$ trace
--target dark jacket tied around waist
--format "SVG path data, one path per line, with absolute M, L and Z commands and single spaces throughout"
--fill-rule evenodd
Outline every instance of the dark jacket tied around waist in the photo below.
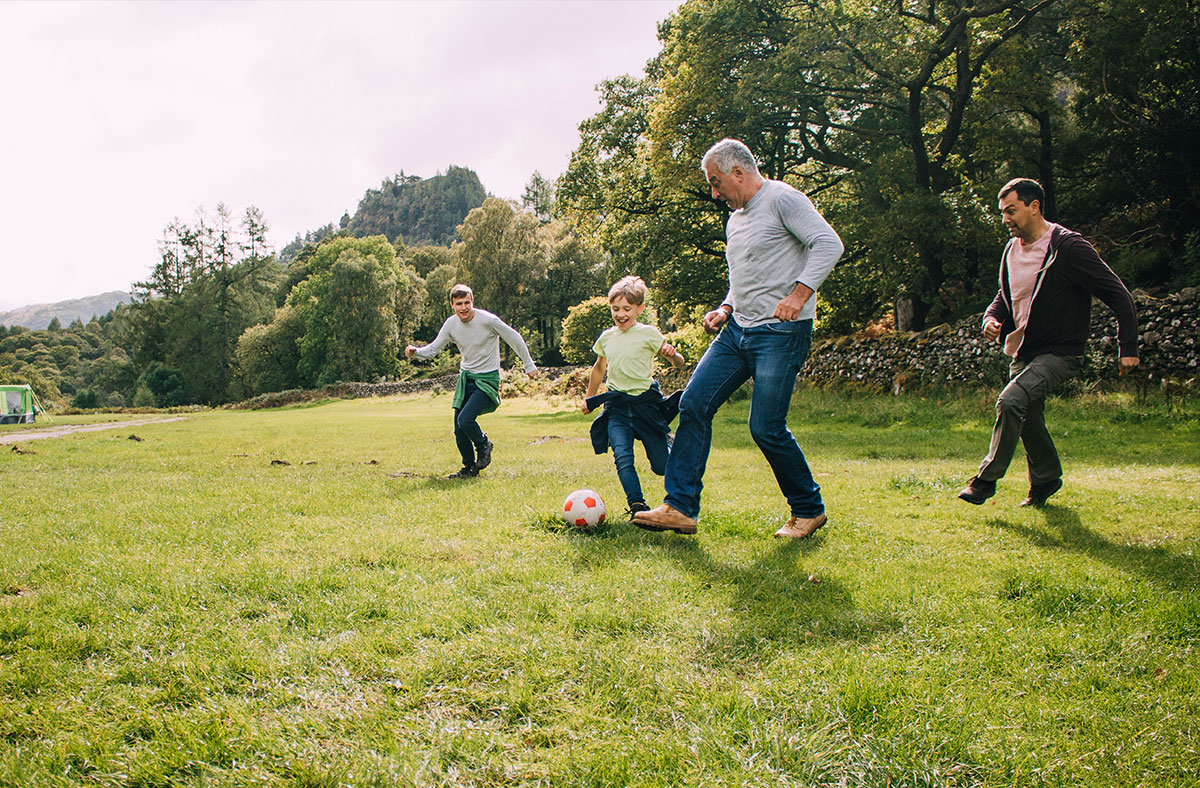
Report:
M 670 432 L 669 424 L 678 414 L 681 391 L 677 391 L 667 398 L 663 398 L 659 385 L 655 380 L 647 391 L 635 396 L 617 391 L 611 391 L 586 398 L 586 405 L 590 411 L 605 406 L 592 422 L 590 429 L 591 441 L 596 454 L 605 454 L 608 449 L 607 423 L 610 408 L 629 408 L 635 437 L 644 443 L 648 440 L 663 440 Z

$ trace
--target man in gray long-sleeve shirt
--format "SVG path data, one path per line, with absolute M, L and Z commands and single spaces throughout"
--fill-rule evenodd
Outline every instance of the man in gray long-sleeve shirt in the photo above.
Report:
M 816 307 L 814 295 L 843 253 L 842 241 L 805 195 L 785 183 L 762 178 L 751 151 L 740 141 L 725 139 L 711 147 L 701 164 L 715 199 L 723 199 L 734 211 L 728 219 L 726 255 L 731 288 L 719 307 L 704 316 L 705 329 L 715 332 L 726 326 L 701 359 L 681 398 L 679 425 L 666 469 L 664 503 L 657 508 L 634 515 L 634 524 L 650 530 L 695 533 L 703 478 L 711 443 L 712 420 L 720 406 L 747 380 L 754 379 L 749 424 L 751 435 L 769 463 L 791 511 L 787 523 L 774 534 L 778 537 L 805 538 L 826 523 L 825 507 L 805 457 L 787 425 L 787 414 L 797 375 L 807 359 Z
M 408 345 L 405 350 L 407 357 L 432 358 L 451 340 L 457 345 L 461 354 L 460 373 L 453 400 L 455 441 L 462 458 L 463 468 L 451 475 L 450 479 L 464 479 L 474 477 L 491 463 L 493 444 L 477 423 L 478 416 L 494 411 L 500 403 L 500 357 L 499 340 L 504 339 L 519 355 L 527 373 L 535 374 L 537 369 L 525 342 L 518 332 L 494 314 L 474 306 L 472 289 L 464 284 L 456 284 L 451 288 L 450 297 L 453 313 L 447 318 L 433 342 L 423 347 Z

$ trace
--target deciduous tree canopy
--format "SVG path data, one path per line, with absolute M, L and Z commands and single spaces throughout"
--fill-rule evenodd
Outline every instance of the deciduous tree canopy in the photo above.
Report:
M 846 241 L 847 256 L 826 285 L 823 315 L 826 330 L 848 330 L 894 303 L 906 303 L 912 329 L 978 309 L 992 292 L 1000 234 L 994 214 L 995 192 L 1006 179 L 1020 174 L 1043 179 L 1051 196 L 1046 210 L 1085 229 L 1099 227 L 1103 217 L 1155 222 L 1161 250 L 1185 251 L 1197 217 L 1197 16 L 1186 0 L 1169 0 L 1150 11 L 1125 0 L 1094 4 L 1044 0 L 867 3 L 863 0 L 691 0 L 660 27 L 661 51 L 640 79 L 622 77 L 602 85 L 603 110 L 581 125 L 581 141 L 559 186 L 559 207 L 576 229 L 598 240 L 618 261 L 652 281 L 671 303 L 712 304 L 723 292 L 723 205 L 713 200 L 699 170 L 699 159 L 709 145 L 726 135 L 742 139 L 757 153 L 765 176 L 791 181 L 810 194 Z M 1194 261 L 1181 270 L 1158 262 L 1146 269 L 1154 281 L 1196 281 Z M 1118 67 L 1117 49 L 1128 48 L 1131 32 L 1138 54 Z M 1146 182 L 1129 189 L 1130 171 Z

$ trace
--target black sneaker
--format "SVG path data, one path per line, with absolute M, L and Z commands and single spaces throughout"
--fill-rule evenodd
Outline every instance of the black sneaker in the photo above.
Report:
M 962 491 L 959 492 L 958 497 L 963 500 L 975 505 L 980 505 L 995 494 L 996 490 L 996 482 L 983 480 L 975 476 Z
M 493 444 L 485 435 L 484 444 L 476 449 L 477 456 L 473 467 L 477 473 L 491 464 Z
M 472 466 L 464 466 L 458 471 L 446 477 L 451 480 L 457 480 L 478 477 L 478 471 L 476 467 Z
M 1052 481 L 1038 484 L 1031 485 L 1027 496 L 1019 505 L 1025 507 L 1031 506 L 1036 507 L 1042 507 L 1050 497 L 1061 489 L 1063 485 L 1061 478 Z
M 649 511 L 650 507 L 643 501 L 628 502 L 627 513 L 631 520 L 633 516 L 640 512 Z

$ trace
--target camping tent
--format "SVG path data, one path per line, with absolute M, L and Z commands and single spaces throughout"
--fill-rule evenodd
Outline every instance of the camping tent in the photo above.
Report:
M 0 385 L 0 424 L 19 423 L 30 423 L 35 421 L 35 416 L 40 410 L 36 403 L 36 397 L 31 387 L 26 385 Z

